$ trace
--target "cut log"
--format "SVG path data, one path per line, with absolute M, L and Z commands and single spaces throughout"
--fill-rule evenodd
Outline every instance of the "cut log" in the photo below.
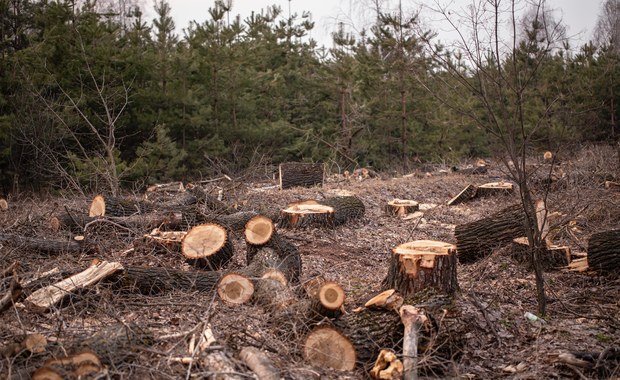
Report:
M 271 219 L 261 215 L 257 215 L 248 220 L 245 226 L 244 234 L 246 243 L 249 245 L 258 246 L 263 246 L 269 242 L 275 232 L 275 227 Z
M 16 246 L 26 250 L 31 250 L 47 254 L 57 254 L 64 253 L 75 254 L 89 252 L 96 252 L 97 248 L 82 239 L 77 237 L 72 240 L 52 240 L 28 237 L 12 234 L 0 234 L 0 242 L 5 242 L 14 246 Z
M 588 241 L 587 256 L 587 260 L 588 266 L 592 269 L 600 272 L 609 273 L 617 272 L 620 267 L 620 229 L 601 232 L 591 235 Z
M 252 281 L 242 274 L 236 273 L 228 273 L 223 276 L 220 281 L 217 288 L 218 294 L 222 300 L 230 304 L 242 304 L 250 300 L 255 290 Z
M 324 164 L 320 163 L 319 164 L 307 163 L 282 163 L 279 167 L 280 188 L 283 190 L 295 187 L 303 187 L 322 186 L 324 177 Z
M 345 293 L 342 287 L 337 282 L 329 281 L 322 283 L 318 290 L 311 299 L 311 306 L 312 312 L 321 317 L 336 318 L 341 315 L 345 299 Z
M 130 198 L 116 197 L 108 196 L 110 197 L 104 197 L 101 195 L 97 195 L 91 204 L 91 210 L 93 209 L 95 202 L 99 203 L 103 202 L 103 206 L 97 206 L 96 210 L 103 210 L 103 214 L 95 214 L 91 215 L 92 212 L 88 211 L 90 216 L 103 216 L 103 215 L 119 217 L 124 217 L 137 214 L 142 214 L 155 211 L 156 207 L 150 202 Z
M 476 197 L 482 197 L 500 195 L 505 195 L 510 194 L 514 192 L 514 188 L 513 184 L 504 182 L 491 182 L 493 183 L 488 183 L 478 186 L 476 192 Z
M 143 294 L 150 295 L 161 293 L 173 290 L 210 292 L 215 291 L 223 273 L 216 271 L 210 271 L 206 272 L 198 271 L 185 271 L 169 268 L 147 267 L 141 267 L 131 266 L 124 269 L 117 284 L 127 291 L 137 291 Z
M 326 227 L 330 228 L 335 225 L 335 220 L 334 215 L 335 211 L 333 207 L 320 204 L 309 204 L 305 203 L 290 206 L 281 211 L 279 227 L 284 228 Z
M 264 352 L 254 347 L 243 347 L 240 351 L 239 356 L 246 366 L 252 370 L 255 373 L 259 380 L 280 380 L 280 372 L 274 365 Z
M 418 344 L 421 327 L 427 321 L 427 317 L 418 309 L 410 305 L 405 305 L 400 310 L 400 315 L 404 328 L 403 351 L 403 365 L 404 369 L 403 374 L 403 378 L 413 380 L 418 380 Z
M 365 214 L 365 207 L 362 201 L 358 197 L 352 196 L 339 196 L 335 197 L 327 198 L 321 202 L 324 205 L 332 207 L 334 210 L 334 225 L 337 226 L 344 224 L 350 220 L 360 219 Z
M 559 269 L 565 267 L 570 264 L 571 258 L 570 248 L 565 246 L 556 246 L 552 245 L 548 246 L 545 245 L 542 253 L 540 253 L 538 257 L 544 270 L 548 270 Z M 532 269 L 532 258 L 531 251 L 527 237 L 519 237 L 512 240 L 511 255 L 513 259 L 520 263 L 525 263 Z
M 312 365 L 322 368 L 328 368 L 346 371 L 350 371 L 355 368 L 356 360 L 356 354 L 355 349 L 350 340 L 335 329 L 327 326 L 322 326 L 313 330 L 306 338 L 303 344 L 303 355 L 305 360 Z
M 255 289 L 254 298 L 255 302 L 270 312 L 279 312 L 287 309 L 299 301 L 289 286 L 281 281 L 280 279 L 271 277 L 272 271 L 268 274 L 255 281 Z M 274 276 L 278 278 L 283 276 Z
M 387 310 L 398 311 L 403 304 L 404 300 L 402 296 L 393 289 L 389 289 L 382 292 L 376 296 L 367 301 L 364 306 L 371 309 L 380 309 Z
M 247 224 L 250 220 L 258 215 L 255 211 L 242 211 L 229 214 L 221 215 L 217 216 L 214 220 L 215 222 L 225 226 L 238 237 L 243 235 Z
M 233 258 L 233 246 L 225 227 L 215 223 L 209 223 L 193 227 L 183 238 L 181 249 L 183 256 L 190 262 L 196 266 L 213 270 L 219 269 L 226 265 Z
M 4 198 L 0 198 L 0 211 L 4 211 L 8 210 L 8 203 Z
M 455 226 L 455 230 L 456 244 L 459 261 L 463 263 L 468 263 L 476 261 L 490 255 L 495 248 L 510 243 L 512 239 L 526 235 L 525 226 L 525 214 L 521 205 L 517 204 L 504 209 L 488 217 L 472 222 Z
M 178 182 L 173 182 L 162 184 L 158 184 L 150 185 L 146 190 L 147 194 L 149 192 L 184 192 L 185 188 L 182 182 L 180 181 L 176 181 Z
M 392 311 L 374 310 L 363 308 L 358 312 L 345 314 L 333 321 L 334 326 L 353 344 L 357 357 L 357 361 L 363 365 L 365 369 L 370 370 L 381 349 L 392 349 L 396 351 L 400 351 L 399 347 L 403 337 L 403 328 L 398 314 Z
M 99 221 L 103 226 L 107 223 L 110 227 L 114 227 L 115 225 L 132 229 L 147 230 L 155 228 L 174 228 L 183 225 L 188 216 L 181 212 L 166 211 L 160 212 L 144 214 L 139 214 L 123 217 L 115 217 L 111 216 L 99 217 L 97 216 L 93 217 L 78 213 L 72 214 L 67 213 L 61 214 L 58 218 L 61 227 L 67 229 L 74 231 L 83 231 L 86 226 Z
M 382 349 L 373 367 L 370 372 L 370 374 L 373 379 L 384 380 L 397 380 L 403 378 L 403 365 L 394 352 L 390 350 Z
M 474 198 L 476 194 L 476 187 L 473 185 L 469 184 L 458 194 L 449 201 L 448 201 L 447 205 L 450 206 L 465 202 Z
M 266 274 L 274 270 L 280 272 L 289 284 L 298 284 L 301 273 L 302 263 L 300 254 L 296 247 L 291 243 L 283 238 L 277 237 L 277 239 L 272 238 L 269 244 L 258 249 L 253 255 L 247 266 L 242 272 L 252 278 L 261 278 Z
M 442 242 L 425 240 L 420 240 L 402 244 L 392 249 L 392 255 L 388 274 L 383 283 L 384 289 L 395 289 L 405 298 L 418 292 L 431 288 L 435 289 L 444 294 L 452 296 L 458 288 L 456 272 L 457 261 L 456 250 L 452 244 Z
M 36 291 L 26 298 L 25 303 L 38 311 L 45 311 L 57 304 L 64 298 L 76 290 L 81 288 L 85 288 L 95 284 L 101 280 L 112 275 L 116 272 L 123 269 L 122 264 L 115 262 L 97 261 L 87 269 L 62 281 L 47 287 L 40 289 Z
M 385 211 L 387 215 L 393 216 L 397 216 L 402 217 L 408 214 L 419 210 L 419 203 L 411 200 L 404 200 L 396 199 L 388 202 L 385 207 Z

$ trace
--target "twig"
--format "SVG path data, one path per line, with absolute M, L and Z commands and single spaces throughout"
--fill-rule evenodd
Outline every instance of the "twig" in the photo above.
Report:
M 85 231 L 92 225 L 103 222 L 111 224 L 114 226 L 127 231 L 133 234 L 137 234 L 137 232 L 136 231 L 129 228 L 121 225 L 108 219 L 96 219 L 90 222 L 89 222 L 84 226 L 83 230 Z
M 15 261 L 5 269 L 1 271 L 0 272 L 0 279 L 1 279 L 10 275 L 9 274 L 13 273 L 13 275 L 15 271 L 18 267 L 20 262 L 16 261 Z

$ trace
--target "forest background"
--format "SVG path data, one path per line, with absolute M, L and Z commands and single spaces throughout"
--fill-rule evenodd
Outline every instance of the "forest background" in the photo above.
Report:
M 155 19 L 145 21 L 141 7 L 130 1 L 103 3 L 69 1 L 0 0 L 0 193 L 45 189 L 116 192 L 121 188 L 138 189 L 149 183 L 172 180 L 192 180 L 291 161 L 326 162 L 334 173 L 361 167 L 406 172 L 425 162 L 452 164 L 464 159 L 493 156 L 505 149 L 486 125 L 489 116 L 487 100 L 471 91 L 489 72 L 532 72 L 518 93 L 528 149 L 558 151 L 566 155 L 584 143 L 619 143 L 618 116 L 620 29 L 620 1 L 604 0 L 592 41 L 574 48 L 554 13 L 538 5 L 518 16 L 514 42 L 500 59 L 482 48 L 477 52 L 478 62 L 472 65 L 465 45 L 441 46 L 435 32 L 425 27 L 416 13 L 376 8 L 374 25 L 356 34 L 342 24 L 332 33 L 332 48 L 321 47 L 309 35 L 314 26 L 309 14 L 290 14 L 274 6 L 243 18 L 236 16 L 231 2 L 214 1 L 204 22 L 192 22 L 179 38 L 168 2 L 158 0 L 154 5 Z

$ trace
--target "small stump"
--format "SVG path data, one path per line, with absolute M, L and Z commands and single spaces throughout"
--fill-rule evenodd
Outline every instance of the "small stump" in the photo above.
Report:
M 185 236 L 182 241 L 181 250 L 184 257 L 197 266 L 213 270 L 220 269 L 230 261 L 233 255 L 233 247 L 228 235 L 226 228 L 218 224 L 212 223 L 194 226 Z
M 404 200 L 396 199 L 388 202 L 385 207 L 385 211 L 387 215 L 396 216 L 402 217 L 408 214 L 419 210 L 419 203 L 411 200 Z
M 546 245 L 539 258 L 544 270 L 557 269 L 568 266 L 571 261 L 571 257 L 570 248 L 565 246 Z M 526 263 L 531 267 L 531 251 L 527 237 L 521 237 L 513 239 L 511 249 L 511 255 L 518 263 Z
M 392 249 L 392 255 L 388 274 L 383 283 L 385 289 L 396 289 L 404 298 L 429 288 L 433 288 L 447 295 L 453 295 L 458 288 L 456 272 L 457 260 L 455 245 L 443 242 L 426 240 L 420 240 L 402 244 Z
M 305 203 L 301 203 L 299 204 L 294 204 L 281 211 L 280 225 L 284 228 L 300 228 L 313 226 L 320 227 L 334 227 L 334 208 L 332 207 L 319 204 Z
M 476 197 L 481 197 L 499 195 L 505 195 L 513 193 L 514 189 L 513 184 L 504 182 L 491 182 L 493 183 L 488 183 L 478 186 L 476 192 Z

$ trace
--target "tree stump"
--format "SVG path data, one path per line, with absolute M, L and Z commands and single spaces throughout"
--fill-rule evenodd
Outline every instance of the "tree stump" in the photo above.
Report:
M 387 215 L 393 216 L 397 216 L 401 217 L 419 210 L 419 203 L 411 200 L 404 200 L 396 199 L 388 202 L 385 207 L 385 211 Z
M 488 183 L 478 186 L 476 190 L 476 197 L 483 197 L 504 194 L 504 195 L 514 193 L 514 188 L 513 184 L 504 182 L 491 182 L 493 183 Z
M 325 326 L 321 326 L 309 333 L 303 344 L 303 355 L 305 360 L 312 365 L 321 368 L 328 368 L 346 371 L 350 371 L 355 368 L 356 360 L 356 354 L 354 346 L 349 339 L 332 327 Z
M 307 163 L 283 163 L 279 165 L 280 188 L 283 190 L 295 187 L 310 187 L 318 185 L 322 186 L 324 177 L 324 164 L 320 163 L 319 164 Z
M 543 252 L 539 255 L 539 259 L 544 270 L 558 269 L 567 266 L 571 260 L 570 248 L 565 246 L 545 245 Z M 532 261 L 531 251 L 527 237 L 519 237 L 512 240 L 511 255 L 518 263 L 527 263 L 531 268 Z
M 447 205 L 449 206 L 454 205 L 465 202 L 474 198 L 476 194 L 476 187 L 473 185 L 469 184 L 459 193 L 449 201 L 448 201 Z
M 506 244 L 512 241 L 512 239 L 526 235 L 525 226 L 525 214 L 521 205 L 517 204 L 500 211 L 488 217 L 469 223 L 458 225 L 455 228 L 456 245 L 458 254 L 459 261 L 463 263 L 473 262 L 483 258 L 491 254 L 495 248 Z
M 335 224 L 335 220 L 334 215 L 335 211 L 333 207 L 327 206 L 320 204 L 310 204 L 305 203 L 301 204 L 294 204 L 281 211 L 280 218 L 280 227 L 283 228 L 325 227 L 332 228 Z
M 228 236 L 227 229 L 219 224 L 211 223 L 207 223 L 193 228 L 186 234 L 182 241 L 181 249 L 183 256 L 196 266 L 212 270 L 216 270 L 226 265 L 231 259 L 233 255 L 233 246 Z
M 388 274 L 383 283 L 384 289 L 396 289 L 404 298 L 429 288 L 435 289 L 446 295 L 452 296 L 458 288 L 456 272 L 457 261 L 456 250 L 452 244 L 436 241 L 420 240 L 402 244 L 392 249 L 392 255 Z
M 620 229 L 615 230 L 610 230 L 594 234 L 588 239 L 587 257 L 588 267 L 597 271 L 610 273 L 615 272 L 620 268 Z

